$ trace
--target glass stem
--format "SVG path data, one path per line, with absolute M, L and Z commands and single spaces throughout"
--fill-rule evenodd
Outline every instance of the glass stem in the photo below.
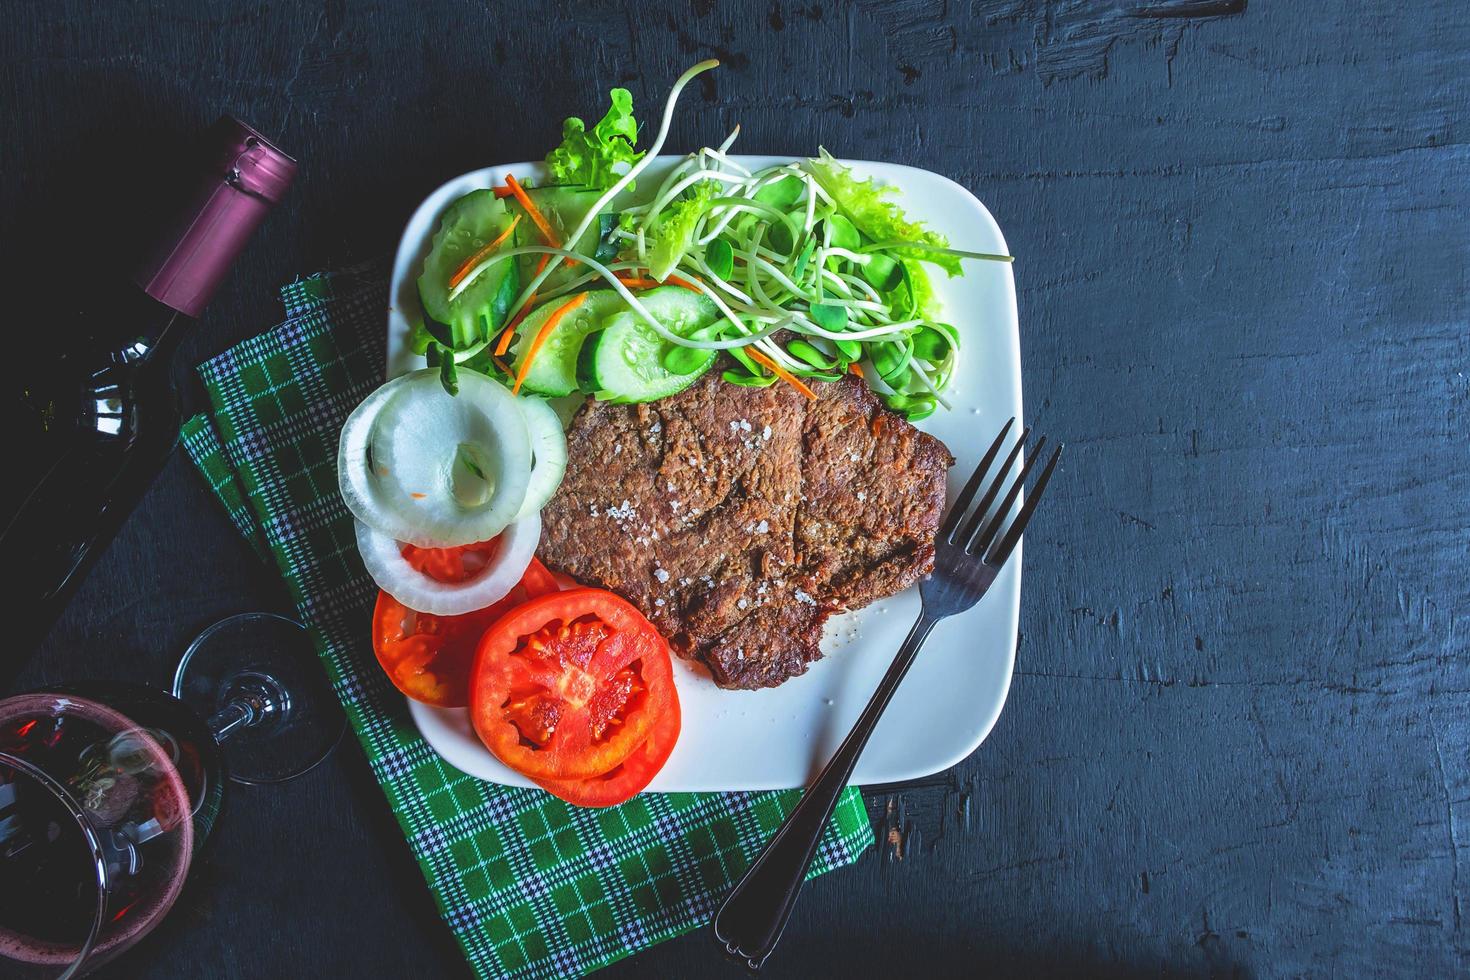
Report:
M 222 743 L 244 729 L 267 723 L 278 723 L 285 717 L 291 706 L 289 694 L 272 676 L 248 671 L 234 677 L 227 692 L 230 700 L 207 721 L 216 743 Z
M 240 729 L 249 726 L 255 722 L 257 712 L 246 699 L 240 698 L 230 702 L 208 720 L 208 726 L 216 742 L 223 743 Z

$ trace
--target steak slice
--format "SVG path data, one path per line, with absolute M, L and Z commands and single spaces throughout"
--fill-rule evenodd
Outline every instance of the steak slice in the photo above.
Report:
M 774 686 L 804 671 L 818 656 L 823 623 L 833 611 L 856 609 L 906 588 L 933 567 L 933 540 L 945 502 L 945 472 L 953 460 L 944 445 L 885 408 L 862 381 L 852 376 L 812 386 L 819 399 L 812 403 L 787 384 L 755 388 L 727 384 L 712 370 L 683 393 L 652 403 L 625 406 L 587 400 L 568 432 L 569 464 L 562 485 L 542 514 L 541 558 L 580 582 L 617 591 L 642 610 L 682 656 L 705 663 L 720 687 L 749 689 Z

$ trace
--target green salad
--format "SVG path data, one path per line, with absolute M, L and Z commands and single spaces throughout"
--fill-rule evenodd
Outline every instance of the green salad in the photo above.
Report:
M 739 127 L 719 147 L 705 147 L 679 160 L 657 184 L 639 178 L 663 148 L 678 95 L 694 77 L 718 65 L 713 59 L 694 66 L 675 81 L 655 138 L 645 151 L 636 149 L 639 128 L 628 91 L 614 88 L 608 113 L 590 129 L 577 117 L 565 121 L 561 143 L 547 155 L 543 180 L 507 178 L 505 186 L 474 191 L 449 206 L 433 239 L 418 284 L 425 316 L 410 340 L 453 394 L 461 370 L 481 371 L 531 393 L 555 397 L 580 392 L 619 402 L 652 401 L 681 391 L 707 370 L 720 370 L 731 384 L 758 386 L 787 382 L 813 398 L 809 383 L 858 373 L 895 410 L 914 420 L 935 412 L 954 373 L 962 334 L 942 316 L 929 279 L 934 272 L 961 276 L 963 259 L 1010 261 L 1010 256 L 965 251 L 905 215 L 893 198 L 899 189 L 860 179 L 823 149 L 815 158 L 753 170 L 728 154 Z

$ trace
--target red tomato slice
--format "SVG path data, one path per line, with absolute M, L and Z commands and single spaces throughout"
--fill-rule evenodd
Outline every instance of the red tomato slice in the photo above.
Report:
M 528 776 L 555 780 L 582 779 L 607 773 L 624 762 L 647 740 L 655 724 L 675 698 L 668 645 L 638 610 L 612 592 L 580 587 L 540 597 L 516 607 L 485 631 L 477 653 L 470 693 L 471 720 L 482 741 L 503 763 Z
M 577 780 L 533 780 L 542 788 L 568 802 L 582 807 L 608 807 L 622 803 L 643 791 L 662 768 L 671 754 L 681 729 L 681 719 L 679 703 L 675 695 L 657 720 L 647 740 L 619 765 L 603 775 Z
M 533 557 L 521 581 L 521 585 L 525 587 L 531 597 L 549 594 L 560 591 L 564 586 L 553 573 L 548 570 L 545 565 Z
M 490 563 L 499 549 L 499 537 L 490 540 L 452 548 L 422 548 L 406 543 L 401 543 L 400 552 L 409 565 L 424 575 L 437 581 L 448 583 L 462 582 L 476 575 Z
M 553 575 L 539 559 L 533 556 L 519 584 L 525 591 L 527 599 L 532 599 L 560 591 L 560 587 Z
M 549 581 L 553 591 L 556 585 L 545 567 L 534 557 L 520 583 L 502 600 L 484 609 L 458 616 L 444 617 L 418 612 L 402 605 L 386 592 L 380 592 L 374 612 L 372 631 L 375 654 L 391 681 L 406 696 L 438 707 L 463 707 L 469 704 L 470 677 L 479 640 L 486 629 L 503 615 L 529 599 L 544 594 Z

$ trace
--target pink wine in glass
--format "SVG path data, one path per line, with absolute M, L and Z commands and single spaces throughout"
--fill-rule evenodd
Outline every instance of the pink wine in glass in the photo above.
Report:
M 189 792 L 163 742 L 120 712 L 76 693 L 26 694 L 0 701 L 0 959 L 39 975 L 65 974 L 73 965 L 90 968 L 126 949 L 149 931 L 174 903 L 184 883 L 195 842 Z

